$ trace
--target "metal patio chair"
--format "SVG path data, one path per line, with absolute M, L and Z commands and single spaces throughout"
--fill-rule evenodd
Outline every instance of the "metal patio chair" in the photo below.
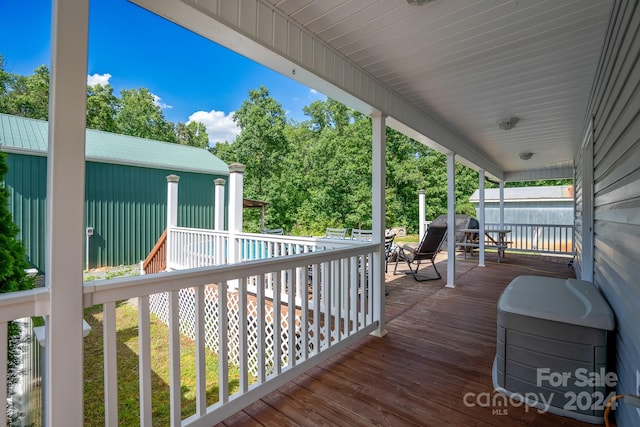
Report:
M 399 248 L 397 253 L 396 262 L 394 270 L 395 275 L 398 263 L 401 260 L 406 262 L 415 280 L 419 281 L 436 280 L 441 278 L 434 261 L 438 252 L 439 252 L 447 233 L 447 226 L 431 225 L 417 248 L 405 245 Z M 437 277 L 424 278 L 420 278 L 417 273 L 422 261 L 430 261 L 436 273 Z M 412 267 L 412 264 L 415 264 L 415 271 Z

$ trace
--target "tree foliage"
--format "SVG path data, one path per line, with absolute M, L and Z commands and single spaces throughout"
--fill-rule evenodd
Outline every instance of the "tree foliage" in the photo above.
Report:
M 144 138 L 172 142 L 177 142 L 173 131 L 173 127 L 165 118 L 161 108 L 155 102 L 153 95 L 145 88 L 139 89 L 124 89 L 121 91 L 120 104 L 120 108 L 115 117 L 115 127 L 117 133 Z
M 245 197 L 260 199 L 268 203 L 265 215 L 266 228 L 283 228 L 295 234 L 322 234 L 326 227 L 370 228 L 372 224 L 371 188 L 372 184 L 372 139 L 370 118 L 352 110 L 332 99 L 314 102 L 303 109 L 309 119 L 301 123 L 286 123 L 281 105 L 270 96 L 266 88 L 262 87 L 249 93 L 249 98 L 236 113 L 236 121 L 242 129 L 239 137 L 232 143 L 219 143 L 210 150 L 227 163 L 240 162 L 247 166 L 245 174 Z M 411 231 L 418 230 L 418 189 L 424 189 L 427 197 L 427 219 L 446 213 L 447 202 L 446 161 L 443 155 L 391 129 L 387 129 L 386 160 L 386 227 L 404 225 Z M 477 173 L 459 163 L 456 167 L 458 212 L 474 214 L 474 210 L 468 199 L 477 187 Z M 248 231 L 258 231 L 258 212 L 245 212 L 245 226 Z
M 87 86 L 87 101 L 86 122 L 87 128 L 181 144 L 204 148 L 208 147 L 208 137 L 205 125 L 198 122 L 180 123 L 174 124 L 166 119 L 153 94 L 146 88 L 121 90 L 120 97 L 115 95 L 111 84 Z M 23 76 L 5 71 L 4 58 L 0 54 L 0 113 L 3 113 L 48 121 L 48 105 L 50 72 L 45 65 L 38 66 L 30 76 Z
M 44 65 L 37 67 L 32 75 L 28 76 L 22 76 L 4 71 L 4 59 L 0 55 L 0 112 L 36 119 L 41 119 L 46 120 L 48 116 L 49 74 L 48 68 Z
M 98 84 L 87 87 L 87 101 L 86 122 L 87 128 L 92 129 L 100 130 L 108 132 L 116 132 L 117 130 L 115 119 L 120 103 L 118 99 L 113 93 L 113 88 L 108 84 L 105 85 Z
M 314 101 L 303 109 L 308 119 L 300 123 L 288 122 L 283 106 L 270 95 L 266 86 L 251 90 L 232 118 L 242 130 L 235 141 L 217 144 L 209 150 L 228 163 L 238 162 L 246 165 L 244 193 L 246 198 L 258 199 L 268 203 L 265 213 L 265 227 L 270 228 L 283 228 L 295 234 L 321 234 L 326 227 L 370 228 L 372 219 L 371 192 L 372 179 L 371 156 L 371 119 L 331 99 Z M 433 219 L 447 212 L 447 180 L 445 156 L 391 129 L 386 130 L 386 227 L 405 226 L 411 233 L 418 230 L 418 191 L 423 188 L 426 198 L 426 219 Z M 87 127 L 100 130 L 200 147 L 208 147 L 206 128 L 202 123 L 194 122 L 173 124 L 166 119 L 153 94 L 146 88 L 122 90 L 118 98 L 109 84 L 87 87 Z M 45 66 L 38 67 L 30 77 L 17 76 L 4 71 L 4 60 L 0 55 L 0 112 L 46 120 L 49 73 Z M 456 213 L 475 215 L 475 208 L 468 200 L 478 186 L 478 173 L 460 164 L 456 164 Z M 245 230 L 259 231 L 259 210 L 247 210 L 245 214 Z M 520 186 L 524 183 L 510 183 L 509 186 Z M 559 181 L 550 184 L 564 184 L 568 181 Z M 488 188 L 496 185 L 487 181 Z
M 13 221 L 11 213 L 8 208 L 9 204 L 9 193 L 7 189 L 4 185 L 4 179 L 8 169 L 6 162 L 6 154 L 0 151 L 0 293 L 7 292 L 11 292 L 28 289 L 32 287 L 32 281 L 26 276 L 25 271 L 28 266 L 26 259 L 25 250 L 22 244 L 17 238 L 19 230 Z

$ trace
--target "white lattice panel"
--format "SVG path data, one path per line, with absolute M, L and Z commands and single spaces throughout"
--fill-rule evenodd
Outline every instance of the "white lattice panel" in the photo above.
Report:
M 216 287 L 206 287 L 205 292 L 205 345 L 212 351 L 218 353 L 219 338 L 218 323 L 218 296 Z M 239 309 L 238 293 L 231 291 L 228 295 L 228 330 L 226 331 L 228 339 L 228 356 L 230 363 L 240 364 Z M 259 371 L 258 358 L 258 335 L 257 302 L 252 298 L 248 298 L 246 306 L 247 312 L 247 342 L 248 352 L 247 357 L 249 372 L 256 377 Z M 179 292 L 180 310 L 180 333 L 195 340 L 195 292 L 191 289 L 184 289 Z M 274 373 L 274 337 L 275 329 L 273 307 L 269 303 L 265 307 L 265 318 L 263 323 L 265 330 L 265 371 L 267 375 Z M 168 298 L 166 292 L 150 296 L 150 310 L 164 323 L 168 323 Z M 281 367 L 288 363 L 289 346 L 288 325 L 288 316 L 283 312 L 280 316 L 280 341 Z M 296 357 L 300 357 L 302 353 L 301 345 L 302 339 L 298 335 L 295 340 L 296 352 Z M 300 315 L 296 313 L 295 322 L 299 325 L 301 321 Z

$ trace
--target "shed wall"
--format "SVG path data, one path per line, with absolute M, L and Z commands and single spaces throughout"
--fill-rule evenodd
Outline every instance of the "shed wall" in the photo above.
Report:
M 565 202 L 524 202 L 510 203 L 505 200 L 504 209 L 504 223 L 527 224 L 545 224 L 568 225 L 572 224 L 574 213 L 573 202 L 569 201 Z M 499 223 L 500 213 L 499 203 L 489 202 L 485 204 L 485 223 Z M 478 207 L 476 204 L 476 218 L 478 215 Z
M 89 268 L 107 266 L 135 264 L 146 257 L 166 227 L 167 175 L 172 174 L 180 175 L 178 225 L 187 227 L 213 228 L 214 218 L 214 180 L 220 176 L 92 162 L 86 162 L 85 226 L 94 227 L 94 233 L 89 242 Z M 10 194 L 10 208 L 16 223 L 21 228 L 20 237 L 25 245 L 29 263 L 43 272 L 45 267 L 46 179 L 47 161 L 46 157 L 8 153 L 9 172 L 6 181 Z
M 24 244 L 28 263 L 44 272 L 45 264 L 44 251 L 45 247 L 46 201 L 47 157 L 22 155 L 7 153 L 8 172 L 5 178 L 5 184 L 9 192 L 9 209 L 12 214 L 13 220 L 20 229 L 18 237 Z

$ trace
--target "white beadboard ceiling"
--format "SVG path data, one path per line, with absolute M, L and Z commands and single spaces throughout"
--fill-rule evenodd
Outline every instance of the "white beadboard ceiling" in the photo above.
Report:
M 402 0 L 132 0 L 137 3 L 211 39 L 282 72 L 296 65 L 345 91 L 344 102 L 351 96 L 360 97 L 349 84 L 352 67 L 372 79 L 366 88 L 378 98 L 393 99 L 388 105 L 402 104 L 402 108 L 385 110 L 373 104 L 390 117 L 389 122 L 428 143 L 431 138 L 437 147 L 460 152 L 467 161 L 487 169 L 496 176 L 539 169 L 550 171 L 549 177 L 571 169 L 576 148 L 580 143 L 585 129 L 587 104 L 597 68 L 612 5 L 610 0 L 435 0 L 415 7 Z M 497 121 L 518 116 L 517 126 L 510 130 L 500 130 Z M 314 80 L 290 73 L 291 77 L 313 86 Z M 520 152 L 533 152 L 533 157 L 525 162 L 518 157 Z M 417 116 L 403 117 L 402 111 L 419 112 Z M 340 90 L 327 94 L 341 101 Z M 334 69 L 339 60 L 345 60 L 338 73 Z M 248 47 L 246 40 L 254 41 L 260 48 Z M 299 45 L 294 42 L 297 31 L 302 34 Z M 238 37 L 220 36 L 227 30 Z M 278 39 L 287 37 L 287 43 L 279 44 Z M 420 127 L 421 116 L 428 125 Z M 461 142 L 466 150 L 457 150 Z M 339 73 L 349 76 L 340 80 Z M 323 84 L 315 88 L 323 91 Z

